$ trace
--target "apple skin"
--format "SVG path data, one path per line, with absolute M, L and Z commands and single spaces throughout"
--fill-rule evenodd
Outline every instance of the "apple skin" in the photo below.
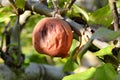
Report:
M 35 49 L 38 53 L 40 53 L 48 55 L 54 57 L 61 57 L 63 58 L 69 56 L 68 52 L 71 46 L 72 42 L 73 34 L 72 36 L 72 31 L 68 23 L 61 19 L 49 17 L 45 18 L 44 18 L 38 22 L 34 28 L 32 36 L 32 42 Z

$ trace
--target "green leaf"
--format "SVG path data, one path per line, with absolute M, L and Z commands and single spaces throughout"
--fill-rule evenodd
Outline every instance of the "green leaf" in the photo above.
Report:
M 118 74 L 115 78 L 115 80 L 120 80 L 120 74 Z
M 89 19 L 88 23 L 91 24 L 98 24 L 108 27 L 111 23 L 113 19 L 111 10 L 110 9 L 109 5 L 106 5 L 106 6 L 95 11 L 89 15 Z
M 114 68 L 111 64 L 105 64 L 101 66 L 96 69 L 96 71 L 92 80 L 114 80 L 117 74 Z
M 96 68 L 91 68 L 83 72 L 70 75 L 63 78 L 62 80 L 89 80 L 94 74 L 96 70 Z
M 76 16 L 80 16 L 81 13 L 88 22 L 88 24 L 98 24 L 108 27 L 111 23 L 113 19 L 111 10 L 110 9 L 109 5 L 104 6 L 104 7 L 97 10 L 91 13 L 86 11 L 78 6 L 77 5 L 73 5 L 72 8 L 72 15 L 74 16 L 78 15 Z
M 6 15 L 8 16 L 3 16 L 0 18 L 0 22 L 5 22 L 3 21 L 9 20 L 10 15 Z
M 80 16 L 81 13 L 86 20 L 87 20 L 88 24 L 92 25 L 95 24 L 104 25 L 102 26 L 109 27 L 110 26 L 113 20 L 112 11 L 110 9 L 109 4 L 93 12 L 91 12 L 91 13 L 86 11 L 77 5 L 73 5 L 71 11 L 71 15 L 74 16 Z M 120 1 L 117 1 L 117 7 L 120 7 Z
M 89 14 L 89 17 L 88 24 L 97 24 L 102 25 L 106 27 L 109 27 L 111 24 L 113 20 L 112 12 L 109 6 L 109 4 L 105 6 Z M 120 0 L 118 0 L 117 3 L 117 7 L 120 7 Z
M 118 0 L 117 3 L 117 7 L 120 8 L 120 0 Z
M 84 72 L 73 74 L 65 77 L 61 80 L 114 80 L 117 74 L 115 70 L 114 71 L 114 67 L 110 64 L 105 64 L 101 66 L 96 69 L 97 68 L 91 68 Z
M 72 54 L 75 48 L 78 47 L 79 43 L 79 41 L 75 39 L 73 39 L 72 44 L 70 50 L 70 55 L 73 56 Z
M 44 64 L 48 64 L 46 60 L 46 57 L 44 55 L 34 54 L 29 57 L 30 62 L 32 62 Z
M 113 31 L 103 27 L 100 28 L 95 32 L 91 38 L 92 39 L 99 39 L 105 41 L 110 41 L 116 39 L 119 35 L 120 37 L 120 31 Z
M 71 0 L 59 0 L 59 4 L 58 2 L 59 7 L 64 8 L 65 7 L 65 3 L 67 3 Z
M 24 8 L 25 2 L 25 0 L 16 0 L 16 6 L 19 8 Z
M 11 16 L 15 16 L 16 15 L 9 13 L 11 14 L 1 15 L 0 13 L 0 22 L 3 22 L 9 20 Z
M 108 46 L 94 53 L 96 56 L 101 56 L 99 57 L 106 55 L 112 55 L 112 49 L 115 47 L 113 46 Z
M 75 70 L 78 66 L 72 59 L 73 58 L 69 58 L 67 62 L 65 64 L 63 68 L 63 70 L 64 72 L 71 71 Z
M 70 52 L 70 56 L 64 66 L 63 69 L 64 72 L 69 71 L 73 71 L 77 66 L 78 68 L 78 66 L 73 59 L 73 58 L 75 54 L 76 48 L 78 47 L 79 43 L 79 41 L 78 41 L 74 39 L 73 38 L 72 45 L 69 52 Z
M 12 13 L 10 8 L 8 7 L 3 7 L 5 8 L 0 8 L 0 22 L 4 22 L 8 20 L 10 20 L 11 15 L 12 16 L 14 16 L 16 15 Z
M 88 22 L 89 19 L 89 13 L 80 7 L 76 5 L 73 5 L 72 8 L 72 15 L 74 16 L 78 15 L 76 16 L 80 16 L 81 13 Z

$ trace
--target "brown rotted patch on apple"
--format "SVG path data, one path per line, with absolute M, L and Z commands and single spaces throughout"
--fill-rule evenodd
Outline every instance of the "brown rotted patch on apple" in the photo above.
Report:
M 72 39 L 73 35 L 72 36 L 72 31 L 68 23 L 61 19 L 55 18 L 51 18 L 51 17 L 49 18 L 45 18 L 39 21 L 36 25 L 33 31 L 32 39 L 33 45 L 37 52 L 46 54 L 47 55 L 57 57 L 61 57 L 63 58 L 68 56 L 68 52 L 70 48 L 72 43 Z

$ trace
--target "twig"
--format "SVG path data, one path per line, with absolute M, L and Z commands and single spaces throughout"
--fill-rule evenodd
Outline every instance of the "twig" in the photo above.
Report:
M 91 45 L 93 41 L 93 39 L 90 39 L 81 49 L 78 55 L 79 59 L 78 58 L 78 63 L 80 59 L 81 60 L 83 56 L 87 51 L 88 49 Z
M 55 10 L 58 10 L 58 5 L 56 4 L 58 4 L 57 0 L 52 0 L 53 5 Z
M 20 25 L 24 26 L 23 25 L 27 22 L 26 21 L 31 15 L 31 11 L 27 11 L 27 10 L 22 14 L 20 16 L 19 21 Z
M 10 21 L 5 27 L 5 28 L 2 34 L 2 37 L 0 49 L 2 50 L 4 41 L 4 37 L 8 35 L 8 33 L 7 29 L 10 25 Z M 7 43 L 9 40 L 10 39 L 6 40 L 6 45 Z M 7 36 L 6 38 L 8 38 Z
M 2 34 L 2 38 L 1 42 L 0 51 L 2 51 L 4 40 L 4 34 L 6 30 L 6 27 L 4 31 Z
M 14 1 L 13 0 L 9 0 L 10 3 L 12 7 L 15 11 L 16 15 L 20 14 L 19 13 L 16 6 Z
M 70 9 L 76 0 L 70 0 L 69 5 L 68 4 L 67 9 Z
M 52 1 L 54 8 L 54 12 L 53 17 L 60 18 L 62 19 L 58 5 L 58 1 L 56 0 L 52 0 Z
M 64 7 L 64 9 L 60 10 L 60 13 L 63 15 L 65 15 L 67 11 L 71 9 L 71 8 L 75 2 L 77 0 L 70 0 L 67 2 L 66 3 Z
M 112 11 L 113 15 L 114 26 L 114 30 L 117 31 L 118 31 L 119 27 L 119 16 L 116 5 L 116 0 L 109 0 L 110 7 Z M 116 45 L 116 47 L 120 47 L 120 38 L 119 36 L 116 40 L 118 41 Z
M 109 0 L 109 4 L 112 11 L 114 24 L 114 30 L 117 31 L 119 26 L 119 17 L 116 5 L 116 0 Z

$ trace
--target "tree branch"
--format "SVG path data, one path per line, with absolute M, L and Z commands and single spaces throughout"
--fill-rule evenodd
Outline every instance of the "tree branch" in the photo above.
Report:
M 3 59 L 5 60 L 5 64 L 9 66 L 10 67 L 16 67 L 16 68 L 21 66 L 21 65 L 23 62 L 24 60 L 22 55 L 21 57 L 22 54 L 20 42 L 20 28 L 19 19 L 19 15 L 16 19 L 16 21 L 14 25 L 10 30 L 10 44 L 5 46 L 9 47 L 8 51 L 4 54 L 6 55 L 3 55 L 4 58 Z
M 107 47 L 109 44 L 106 42 L 101 41 L 96 39 L 94 39 L 92 43 L 97 47 L 100 49 Z
M 36 12 L 40 14 L 42 14 L 46 16 L 51 17 L 53 14 L 54 16 L 54 10 L 49 8 L 45 5 L 41 3 L 36 2 L 38 1 L 35 2 L 34 0 L 34 2 L 31 0 L 27 0 L 26 3 L 25 7 L 26 5 L 26 9 Z M 65 18 L 65 22 L 66 20 L 71 26 L 71 27 L 75 32 L 76 33 L 79 35 L 81 35 L 83 33 L 84 29 L 83 26 L 85 25 L 79 24 L 75 22 L 69 18 Z
M 19 71 L 17 72 L 12 71 L 9 67 L 3 64 L 0 64 L 0 77 L 1 75 L 0 80 L 62 80 L 63 77 L 68 75 L 71 74 L 72 74 L 72 72 L 66 73 L 65 74 L 62 70 L 62 67 L 56 67 L 47 65 L 32 63 L 30 63 L 30 65 L 28 67 L 23 70 L 24 69 L 19 69 Z
M 69 10 L 75 2 L 77 0 L 70 0 L 70 2 L 68 6 L 67 7 Z
M 31 15 L 31 11 L 27 11 L 27 10 L 22 14 L 20 15 L 19 22 L 21 26 L 20 25 L 20 30 L 22 30 L 23 29 L 25 24 L 26 24 L 26 22 L 29 18 Z

